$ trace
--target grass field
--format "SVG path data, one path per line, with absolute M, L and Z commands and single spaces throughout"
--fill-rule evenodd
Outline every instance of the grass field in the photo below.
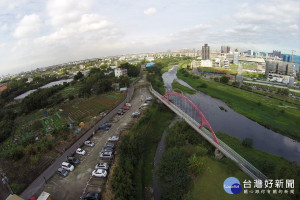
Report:
M 278 100 L 236 88 L 210 80 L 198 79 L 194 77 L 184 75 L 181 70 L 178 70 L 177 76 L 184 81 L 194 88 L 203 92 L 213 97 L 220 99 L 233 109 L 239 113 L 244 115 L 249 118 L 259 123 L 264 126 L 282 134 L 286 135 L 300 141 L 300 127 L 299 123 L 300 117 L 300 110 L 299 106 L 296 106 L 285 101 Z M 199 86 L 203 83 L 208 85 L 207 89 Z
M 262 199 L 267 200 L 272 198 L 266 194 L 265 195 L 259 194 L 261 195 L 255 194 L 243 194 L 243 189 L 240 194 L 234 195 L 228 194 L 224 191 L 223 186 L 224 181 L 229 177 L 233 177 L 237 178 L 240 182 L 243 188 L 243 181 L 251 179 L 236 167 L 237 166 L 227 164 L 210 157 L 206 157 L 205 168 L 201 174 L 193 180 L 193 183 L 191 189 L 187 195 L 185 199 L 188 200 L 197 200 L 201 199 L 210 200 L 241 200 L 239 199 L 246 200 L 257 200 Z
M 172 86 L 173 90 L 179 93 L 195 94 L 196 94 L 196 91 L 189 88 L 180 84 L 180 83 L 175 80 L 172 82 Z

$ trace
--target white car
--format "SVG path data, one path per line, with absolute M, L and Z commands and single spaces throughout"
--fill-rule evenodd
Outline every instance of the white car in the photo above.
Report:
M 95 146 L 94 142 L 88 140 L 83 143 L 88 146 L 93 147 Z
M 109 168 L 109 167 L 108 163 L 102 162 L 98 163 L 95 167 L 95 169 L 101 169 L 108 170 Z
M 106 177 L 107 175 L 107 171 L 103 169 L 97 169 L 93 171 L 92 174 L 93 177 Z
M 77 154 L 81 155 L 85 155 L 86 151 L 80 148 L 79 147 L 76 151 Z
M 111 142 L 115 142 L 119 140 L 119 137 L 117 136 L 112 136 L 108 138 L 108 141 Z
M 74 166 L 67 162 L 63 162 L 62 164 L 62 168 L 68 171 L 73 171 L 74 170 Z

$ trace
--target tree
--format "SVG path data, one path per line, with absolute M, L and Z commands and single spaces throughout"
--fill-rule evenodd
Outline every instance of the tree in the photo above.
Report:
M 125 69 L 127 69 L 127 72 L 128 76 L 133 77 L 134 77 L 138 76 L 140 72 L 140 68 L 134 65 L 132 65 L 127 62 L 126 63 L 122 63 L 120 66 L 120 68 Z
M 157 171 L 158 178 L 162 188 L 162 195 L 163 199 L 174 200 L 180 200 L 187 190 L 189 186 L 190 180 L 188 173 L 188 161 L 183 151 L 177 148 L 173 148 L 166 151 L 163 155 Z
M 120 87 L 128 87 L 130 83 L 130 80 L 128 76 L 121 76 L 120 75 L 119 80 Z
M 224 84 L 227 84 L 229 81 L 229 77 L 225 76 L 223 76 L 220 78 L 220 82 Z
M 79 71 L 74 77 L 74 80 L 78 80 L 82 78 L 84 75 L 83 76 L 82 72 Z

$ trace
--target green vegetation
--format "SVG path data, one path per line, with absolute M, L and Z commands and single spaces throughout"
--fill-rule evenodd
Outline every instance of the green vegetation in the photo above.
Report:
M 188 192 L 185 196 L 185 200 L 213 199 L 222 200 L 226 200 L 230 199 L 235 200 L 241 200 L 239 199 L 247 200 L 270 199 L 272 198 L 268 195 L 249 194 L 245 195 L 241 193 L 237 195 L 231 195 L 226 193 L 223 188 L 223 181 L 229 177 L 234 177 L 241 181 L 241 185 L 244 180 L 249 180 L 249 177 L 240 170 L 239 169 L 234 162 L 224 157 L 221 161 L 215 159 L 212 157 L 203 157 L 205 163 L 200 175 L 194 178 L 193 183 Z
M 249 180 L 250 178 L 240 170 L 236 164 L 229 159 L 225 158 L 218 160 L 214 158 L 214 147 L 211 145 L 195 131 L 184 122 L 177 122 L 167 131 L 167 135 L 165 139 L 166 150 L 160 163 L 159 164 L 158 175 L 162 190 L 162 199 L 170 199 L 175 200 L 183 199 L 187 200 L 210 199 L 270 199 L 270 195 L 250 194 L 244 195 L 243 193 L 236 195 L 231 195 L 226 193 L 223 188 L 223 183 L 225 179 L 232 176 L 238 178 L 241 183 L 245 180 Z
M 196 94 L 196 91 L 180 84 L 180 83 L 175 80 L 172 82 L 172 86 L 173 90 L 179 93 L 180 93 L 184 92 L 182 93 L 192 94 Z
M 157 62 L 153 68 L 152 66 L 150 70 L 149 68 L 149 71 L 147 75 L 147 79 L 151 84 L 154 90 L 155 90 L 161 94 L 165 94 L 165 89 L 162 77 L 162 72 L 161 72 L 163 67 L 162 64 L 158 63 Z
M 295 162 L 291 162 L 281 157 L 249 147 L 243 145 L 244 142 L 242 142 L 238 139 L 229 135 L 223 133 L 217 132 L 216 135 L 220 139 L 233 149 L 252 164 L 266 175 L 269 179 L 289 179 L 300 180 L 300 168 Z M 295 196 L 288 196 L 292 199 L 299 199 L 300 195 L 300 187 L 295 187 Z M 288 200 L 287 196 L 284 198 Z M 280 196 L 277 197 L 280 199 Z
M 174 114 L 167 109 L 164 105 L 154 102 L 147 110 L 145 114 L 138 122 L 122 139 L 118 149 L 118 157 L 112 181 L 112 186 L 115 197 L 115 199 L 144 199 L 144 187 L 152 185 L 152 179 L 153 161 L 158 143 L 164 130 L 169 124 L 174 116 Z
M 243 86 L 244 90 L 224 84 L 209 80 L 201 79 L 197 76 L 189 74 L 186 70 L 180 69 L 177 74 L 178 78 L 179 78 L 186 82 L 191 86 L 196 89 L 201 91 L 213 97 L 220 99 L 228 104 L 232 109 L 261 124 L 266 127 L 283 134 L 291 137 L 299 141 L 300 139 L 300 130 L 299 123 L 300 109 L 299 105 L 295 106 L 295 105 L 288 102 L 277 99 L 270 98 L 259 94 L 254 93 L 250 91 L 244 91 L 247 86 Z M 205 88 L 200 86 L 205 83 L 209 86 Z
M 181 199 L 189 185 L 191 180 L 190 179 L 188 172 L 188 161 L 186 157 L 181 155 L 184 155 L 184 151 L 181 149 L 175 148 L 171 148 L 164 152 L 157 173 L 158 176 L 161 184 L 160 183 L 163 193 L 163 199 L 167 199 L 172 200 Z

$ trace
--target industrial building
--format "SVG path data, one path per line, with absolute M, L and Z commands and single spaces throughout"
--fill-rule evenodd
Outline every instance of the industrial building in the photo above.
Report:
M 284 75 L 289 76 L 293 76 L 294 74 L 294 64 L 292 63 L 280 61 L 267 61 L 266 64 L 266 71 L 265 73 L 267 77 L 271 74 Z

